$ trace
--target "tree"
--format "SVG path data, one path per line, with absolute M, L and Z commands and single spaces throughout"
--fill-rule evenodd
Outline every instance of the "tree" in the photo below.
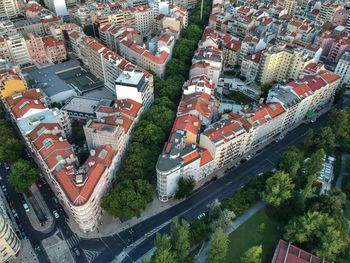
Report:
M 282 203 L 292 197 L 292 196 L 295 186 L 290 176 L 286 173 L 281 171 L 277 171 L 274 175 L 267 180 L 266 184 L 266 188 L 262 195 L 263 199 L 269 204 L 275 207 L 279 207 Z
M 171 226 L 171 240 L 172 248 L 178 260 L 178 262 L 182 262 L 189 253 L 190 246 L 189 235 L 189 224 L 184 220 L 183 219 L 180 223 L 178 219 L 179 218 L 175 218 Z
M 208 221 L 211 222 L 212 222 L 218 219 L 221 213 L 221 204 L 218 199 L 215 199 L 213 202 L 207 205 L 208 207 Z
M 347 233 L 340 230 L 336 220 L 327 214 L 314 211 L 310 211 L 300 217 L 297 217 L 291 220 L 286 227 L 285 230 L 284 238 L 292 242 L 296 242 L 307 250 L 321 257 L 325 257 L 329 260 L 334 261 L 338 255 L 346 249 L 348 244 L 348 240 Z
M 128 180 L 123 181 L 118 188 L 107 195 L 102 199 L 102 207 L 114 216 L 129 219 L 135 216 L 140 216 L 141 212 L 152 199 L 152 187 L 147 181 L 140 179 L 132 181 Z
M 2 141 L 1 140 L 0 151 L 0 160 L 4 160 L 12 163 L 19 159 L 17 158 L 22 155 L 24 149 L 24 145 L 23 142 L 13 137 L 9 137 Z
M 209 225 L 206 221 L 207 218 L 205 217 L 203 218 L 194 220 L 194 221 L 191 226 L 190 231 L 190 242 L 192 246 L 198 244 L 198 242 L 202 241 L 208 234 L 210 232 Z
M 350 138 L 350 116 L 347 110 L 339 110 L 341 111 L 332 110 L 329 119 L 328 124 L 331 128 L 335 136 L 338 143 L 341 142 L 342 145 L 349 142 Z
M 225 209 L 221 211 L 220 214 L 217 219 L 211 222 L 211 226 L 212 232 L 213 232 L 218 228 L 226 229 L 232 222 L 235 217 L 235 216 L 234 212 L 227 209 Z
M 319 195 L 317 195 L 309 199 L 306 205 L 309 211 L 317 211 L 333 215 L 340 215 L 344 206 L 346 202 L 346 194 L 337 189 L 333 188 L 335 189 L 331 189 L 327 194 Z
M 305 182 L 305 186 L 301 193 L 300 198 L 302 206 L 304 204 L 306 199 L 311 197 L 314 192 L 316 188 L 315 186 L 315 182 L 321 171 L 323 166 L 323 161 L 325 157 L 325 153 L 323 149 L 319 149 L 321 150 L 318 150 L 314 153 L 307 159 L 303 162 L 302 171 L 303 178 Z
M 227 252 L 228 248 L 229 240 L 227 236 L 221 228 L 218 228 L 212 235 L 212 236 L 209 243 L 209 248 L 207 252 L 207 263 L 216 263 L 221 262 L 225 259 Z
M 252 247 L 244 253 L 244 254 L 240 259 L 242 263 L 261 263 L 262 261 L 262 245 L 258 245 L 260 246 L 254 246 Z
M 152 123 L 146 123 L 144 120 L 143 122 L 139 122 L 138 126 L 139 126 L 137 130 L 135 132 L 133 137 L 133 141 L 138 142 L 143 144 L 156 145 L 161 145 L 164 141 L 164 134 L 161 128 Z
M 322 127 L 314 140 L 314 146 L 318 149 L 323 149 L 327 152 L 329 152 L 334 149 L 336 141 L 335 135 L 334 134 L 331 128 L 327 126 L 327 127 Z
M 18 160 L 13 166 L 12 170 L 9 176 L 9 183 L 14 187 L 17 192 L 22 193 L 23 193 L 27 192 L 31 185 L 33 185 L 38 178 L 37 176 L 38 172 L 38 171 L 29 161 L 23 160 Z
M 279 160 L 277 165 L 278 169 L 287 173 L 294 179 L 296 179 L 298 173 L 301 167 L 301 164 L 304 159 L 304 156 L 302 151 L 295 147 L 291 147 L 286 151 L 284 152 Z
M 175 198 L 178 199 L 186 198 L 191 195 L 192 192 L 195 186 L 195 180 L 191 177 L 180 177 L 180 179 L 178 181 L 178 188 L 175 195 Z
M 264 98 L 265 101 L 267 97 L 269 92 L 272 88 L 273 87 L 272 83 L 265 83 L 261 85 L 261 98 Z
M 167 262 L 172 263 L 176 263 L 176 260 L 174 255 L 171 251 L 171 247 L 169 239 L 169 236 L 165 235 L 161 235 L 157 233 L 155 241 L 156 250 L 150 261 L 150 263 L 162 263 Z

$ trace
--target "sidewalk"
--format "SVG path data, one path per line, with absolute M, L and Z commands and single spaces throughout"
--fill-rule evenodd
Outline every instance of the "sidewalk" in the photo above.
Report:
M 22 240 L 20 250 L 17 256 L 13 261 L 15 263 L 30 263 L 39 262 L 33 249 L 29 240 Z
M 336 185 L 337 188 L 341 190 L 342 184 L 342 183 L 344 176 L 348 174 L 346 170 L 346 163 L 350 158 L 350 154 L 343 153 L 341 157 L 342 161 L 341 162 L 341 166 L 340 173 L 337 180 Z
M 66 241 L 63 237 L 62 232 L 61 234 L 58 230 L 55 234 L 47 238 L 42 241 L 42 245 L 48 256 L 51 263 L 63 263 L 61 262 L 70 263 L 74 263 L 75 261 L 72 255 L 69 247 Z
M 264 201 L 259 201 L 250 208 L 242 215 L 234 220 L 232 224 L 226 229 L 225 233 L 228 235 L 230 234 L 249 219 L 262 209 L 266 205 Z M 206 242 L 199 253 L 199 256 L 195 259 L 194 263 L 205 263 L 206 261 L 206 255 L 207 251 L 209 248 L 209 242 Z
M 109 214 L 105 210 L 100 220 L 100 225 L 97 229 L 97 231 L 86 233 L 82 232 L 78 226 L 75 221 L 70 218 L 68 222 L 67 222 L 72 231 L 76 233 L 79 236 L 83 238 L 97 238 L 111 235 L 122 231 L 145 220 L 146 219 L 163 211 L 181 202 L 183 200 L 178 200 L 172 199 L 165 203 L 160 201 L 159 200 L 156 194 L 154 194 L 152 203 L 148 204 L 145 210 L 143 210 L 140 217 L 133 217 L 132 219 L 122 222 L 119 218 L 115 218 Z
M 28 204 L 30 208 L 30 210 L 27 214 L 30 222 L 34 229 L 41 232 L 48 233 L 53 230 L 54 225 L 54 221 L 49 209 L 46 204 L 39 190 L 35 184 L 31 186 L 30 191 L 34 200 L 25 196 L 26 201 Z M 40 207 L 35 209 L 41 209 L 41 210 L 44 214 L 44 215 L 47 219 L 45 223 L 41 223 L 39 220 L 38 216 L 34 210 L 34 209 L 33 205 L 37 205 Z M 33 204 L 34 201 L 37 204 Z

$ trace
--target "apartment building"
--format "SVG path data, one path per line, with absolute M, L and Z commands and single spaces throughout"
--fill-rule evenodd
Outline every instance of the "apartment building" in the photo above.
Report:
M 346 84 L 348 87 L 350 83 L 350 54 L 349 52 L 345 52 L 341 57 L 337 64 L 335 71 L 335 74 L 339 75 L 341 78 L 340 85 Z
M 148 5 L 144 5 L 142 6 L 134 7 L 130 9 L 134 18 L 135 24 L 136 29 L 140 32 L 140 34 L 145 36 L 146 35 L 153 30 L 154 26 L 154 22 L 155 15 L 152 8 L 151 9 Z
M 207 75 L 198 75 L 185 82 L 183 86 L 183 95 L 187 95 L 195 93 L 205 93 L 209 95 L 214 95 L 215 87 L 210 78 L 209 79 Z
M 44 43 L 42 40 L 42 38 L 32 33 L 30 33 L 25 37 L 26 41 L 26 44 L 28 48 L 29 55 L 33 63 L 44 64 L 48 63 L 48 58 L 46 54 L 45 49 Z
M 250 37 L 245 37 L 241 42 L 241 46 L 239 54 L 238 63 L 240 66 L 243 60 L 247 55 L 254 54 L 257 52 L 257 46 L 260 40 L 256 37 L 252 37 L 248 36 Z
M 0 18 L 7 18 L 11 19 L 19 16 L 20 14 L 20 10 L 18 0 L 3 0 L 1 1 L 0 2 Z
M 120 44 L 120 54 L 130 61 L 147 70 L 152 71 L 156 73 L 159 78 L 164 78 L 166 65 L 170 58 L 171 57 L 169 53 L 165 51 L 161 51 L 155 54 L 144 48 L 134 43 L 124 40 Z
M 198 75 L 204 74 L 208 74 L 208 77 L 212 80 L 216 87 L 218 84 L 219 77 L 223 66 L 223 62 L 222 51 L 214 47 L 208 47 L 206 48 L 199 48 L 195 53 L 192 60 L 192 67 L 190 72 L 190 76 L 191 78 Z M 199 72 L 202 70 L 195 70 L 198 69 L 205 69 L 205 65 L 208 65 L 206 72 Z
M 246 77 L 246 80 L 250 82 L 255 82 L 257 78 L 259 70 L 262 52 L 261 51 L 254 54 L 248 55 L 243 59 L 241 64 L 241 68 L 240 72 L 242 76 Z
M 8 215 L 7 206 L 6 200 L 4 196 L 1 196 L 0 199 L 0 262 L 9 262 L 14 260 L 19 251 L 21 247 L 21 242 L 14 230 L 13 224 L 14 224 L 11 220 Z
M 200 139 L 199 146 L 203 148 L 208 150 L 213 159 L 212 164 L 214 170 L 222 168 L 233 160 L 241 157 L 246 151 L 249 138 L 248 134 L 248 130 L 239 121 L 228 118 L 226 118 L 214 123 L 210 126 L 200 134 Z
M 144 109 L 148 109 L 153 102 L 154 98 L 154 94 L 153 85 L 150 85 L 149 80 L 143 71 L 134 69 L 126 69 L 120 74 L 116 80 L 115 85 L 116 90 L 115 92 L 118 100 L 130 99 L 135 101 L 143 105 Z
M 168 141 L 159 157 L 156 167 L 157 175 L 157 192 L 161 201 L 165 202 L 172 198 L 176 192 L 177 188 L 177 182 L 180 177 L 191 177 L 197 182 L 208 175 L 213 171 L 213 167 L 209 165 L 212 157 L 208 151 L 197 148 L 197 138 L 200 132 L 201 122 L 198 117 L 188 114 L 176 118 Z
M 42 40 L 44 45 L 46 56 L 47 54 L 48 60 L 52 63 L 60 63 L 67 59 L 67 53 L 64 42 L 60 40 L 55 39 L 53 36 L 46 36 L 42 38 Z
M 318 13 L 317 19 L 322 21 L 327 22 L 333 21 L 334 16 L 337 11 L 345 8 L 340 4 L 329 1 L 325 1 L 327 2 L 322 3 L 319 14 Z
M 259 72 L 258 71 L 257 81 L 261 83 L 265 83 L 278 82 L 285 81 L 291 79 L 297 79 L 300 75 L 307 64 L 313 62 L 313 58 L 305 55 L 302 49 L 298 48 L 289 47 L 285 45 L 276 45 L 266 49 L 262 54 L 260 61 Z
M 21 19 L 12 20 L 13 23 L 18 33 L 24 34 L 35 33 L 41 36 L 44 36 L 45 34 L 45 29 L 43 23 L 42 23 L 40 18 L 25 19 L 19 18 Z
M 0 41 L 0 53 L 4 55 L 4 58 L 8 59 L 12 64 L 21 66 L 25 66 L 31 64 L 31 61 L 26 43 L 26 42 L 23 36 L 19 34 L 11 36 L 10 36 L 6 38 L 1 38 Z
M 69 15 L 68 14 L 66 3 L 65 1 L 57 0 L 44 0 L 45 6 L 50 10 L 56 14 L 57 16 L 61 16 L 61 17 Z
M 69 136 L 71 135 L 71 127 L 67 112 L 60 110 L 56 108 L 50 109 L 48 107 L 48 98 L 43 94 L 41 90 L 37 89 L 31 89 L 21 93 L 17 93 L 10 96 L 5 99 L 5 106 L 8 110 L 11 116 L 16 123 L 19 129 L 24 137 L 42 123 L 58 123 L 64 130 L 66 135 Z

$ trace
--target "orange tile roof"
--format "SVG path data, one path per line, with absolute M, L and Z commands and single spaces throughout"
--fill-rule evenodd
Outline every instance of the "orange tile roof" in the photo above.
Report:
M 34 109 L 45 109 L 46 107 L 41 103 L 36 100 L 25 98 L 21 98 L 21 99 L 17 101 L 17 102 L 11 109 L 13 113 L 17 119 L 23 117 L 29 110 Z
M 193 111 L 197 111 L 203 118 L 211 119 L 211 116 L 213 112 L 213 108 L 210 95 L 204 92 L 200 92 L 198 93 L 194 93 L 189 95 L 185 95 L 182 100 L 179 104 L 178 111 L 178 115 L 181 115 L 189 113 Z
M 228 138 L 238 130 L 243 128 L 240 124 L 240 123 L 233 120 L 227 120 L 229 119 L 218 122 L 212 125 L 214 126 L 209 128 L 203 132 L 203 135 L 207 136 L 211 141 L 215 142 L 223 140 L 227 143 L 230 139 Z
M 203 166 L 213 160 L 213 158 L 208 150 L 203 148 L 199 148 L 199 150 L 201 154 L 200 166 Z
M 111 164 L 116 152 L 110 145 L 106 145 L 97 148 L 94 156 L 89 156 L 84 165 L 88 170 L 84 176 L 86 176 L 86 180 L 84 184 L 80 186 L 75 184 L 73 180 L 74 174 L 73 168 L 67 166 L 63 169 L 55 173 L 55 177 L 63 189 L 69 199 L 74 205 L 79 206 L 84 204 L 90 197 L 104 172 Z M 104 157 L 100 154 L 104 150 Z
M 46 36 L 42 38 L 42 40 L 45 46 L 51 47 L 55 47 L 59 45 L 64 45 L 62 41 L 60 41 L 56 40 L 53 36 Z
M 196 150 L 184 156 L 182 156 L 182 161 L 183 159 L 184 164 L 188 164 L 188 163 L 192 162 L 200 157 L 198 150 Z

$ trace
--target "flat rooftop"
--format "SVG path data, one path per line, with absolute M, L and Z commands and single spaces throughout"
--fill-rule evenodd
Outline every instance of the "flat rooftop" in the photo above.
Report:
M 110 106 L 113 104 L 113 100 L 107 99 L 99 99 L 95 98 L 78 96 L 75 96 L 70 99 L 68 103 L 64 105 L 63 109 L 67 111 L 84 113 L 89 114 L 94 114 L 96 109 L 101 105 L 106 106 Z
M 64 80 L 59 77 L 56 73 L 74 68 L 80 67 L 80 62 L 77 60 L 70 60 L 60 64 L 56 64 L 48 67 L 42 68 L 32 67 L 21 70 L 24 74 L 27 73 L 29 78 L 29 84 L 36 87 L 41 88 L 47 96 L 51 97 L 62 92 L 73 90 L 74 89 L 66 84 Z
M 74 89 L 78 94 L 82 94 L 89 91 L 99 88 L 104 86 L 104 83 L 87 70 L 79 66 L 80 67 L 75 67 L 71 69 L 65 70 L 62 72 L 56 72 L 56 75 L 61 79 L 70 87 Z
M 81 67 L 80 61 L 73 59 L 62 63 L 42 68 L 32 67 L 24 69 L 22 72 L 28 74 L 28 81 L 31 86 L 37 87 L 41 88 L 44 92 L 46 94 L 50 97 L 54 96 L 62 92 L 69 91 L 76 91 L 74 92 L 80 95 L 90 91 L 104 87 L 104 83 L 87 70 Z
M 119 75 L 116 81 L 116 83 L 121 84 L 126 84 L 132 86 L 137 86 L 143 78 L 144 74 L 143 72 L 135 71 L 124 71 L 123 73 Z

